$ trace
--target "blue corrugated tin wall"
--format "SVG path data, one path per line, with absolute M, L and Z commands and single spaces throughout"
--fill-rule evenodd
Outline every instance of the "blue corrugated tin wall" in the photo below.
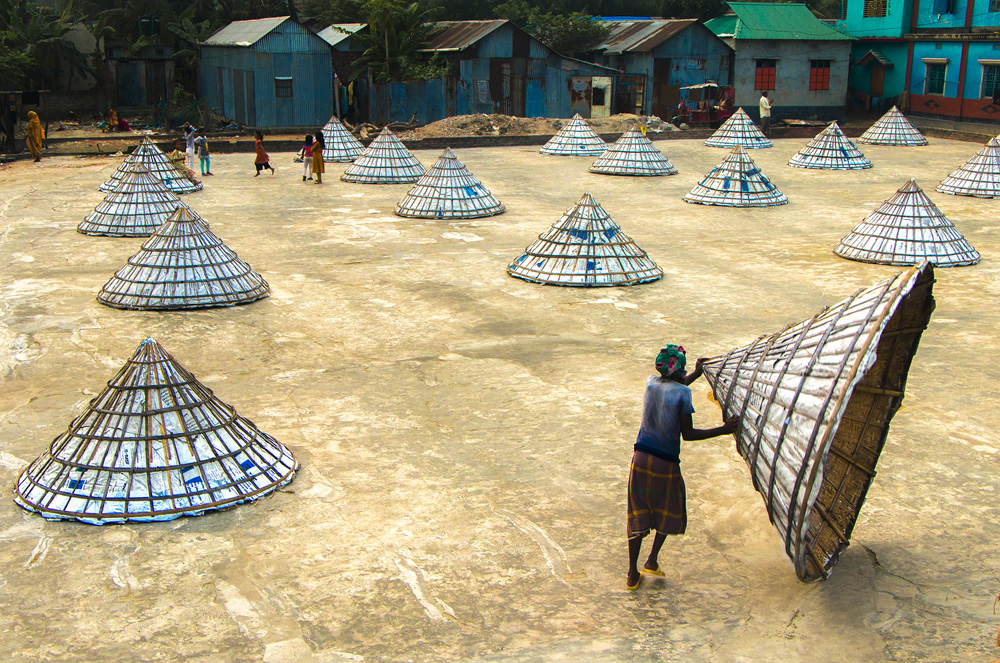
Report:
M 238 115 L 236 86 L 242 83 L 244 90 L 244 115 L 247 123 L 260 128 L 279 127 L 321 127 L 333 113 L 332 86 L 332 56 L 327 43 L 300 25 L 287 21 L 250 47 L 202 47 L 201 71 L 202 95 L 213 108 L 221 108 L 226 117 L 244 121 Z M 275 81 L 277 77 L 292 78 L 292 98 L 276 97 Z

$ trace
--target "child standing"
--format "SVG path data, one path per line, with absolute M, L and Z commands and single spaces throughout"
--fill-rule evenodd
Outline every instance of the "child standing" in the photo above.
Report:
M 213 174 L 210 170 L 210 155 L 204 129 L 198 129 L 198 138 L 195 138 L 194 143 L 199 159 L 201 172 L 202 176 L 212 176 Z
M 195 129 L 190 123 L 185 123 L 184 130 L 185 150 L 187 158 L 187 167 L 193 171 L 195 165 L 194 160 L 195 149 L 194 151 Z
M 256 154 L 254 163 L 256 170 L 254 177 L 258 177 L 263 169 L 267 169 L 271 171 L 272 177 L 276 172 L 270 163 L 270 157 L 264 150 L 262 142 L 264 136 L 259 130 L 255 132 L 255 152 Z
M 323 151 L 325 144 L 321 131 L 316 135 L 316 139 L 311 148 L 312 162 L 312 171 L 316 178 L 316 184 L 322 184 L 322 175 L 325 170 L 325 164 L 323 160 Z
M 309 180 L 313 180 L 312 171 L 312 155 L 313 135 L 309 134 L 305 136 L 305 141 L 300 153 L 303 163 L 303 181 Z

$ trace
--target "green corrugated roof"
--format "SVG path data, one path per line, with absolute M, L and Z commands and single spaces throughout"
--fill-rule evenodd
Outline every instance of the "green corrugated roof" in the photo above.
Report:
M 719 37 L 730 37 L 739 40 L 850 40 L 854 38 L 817 19 L 805 4 L 753 2 L 728 2 L 733 15 L 725 15 L 707 21 L 705 25 Z

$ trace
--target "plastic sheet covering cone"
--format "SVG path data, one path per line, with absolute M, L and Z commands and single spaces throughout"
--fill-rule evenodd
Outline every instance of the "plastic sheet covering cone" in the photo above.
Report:
M 384 128 L 380 134 L 341 176 L 341 181 L 368 184 L 387 184 L 410 183 L 417 181 L 425 170 L 418 160 L 388 128 Z
M 872 168 L 872 164 L 863 154 L 844 134 L 835 120 L 789 160 L 788 165 L 795 167 L 815 169 L 847 170 Z
M 395 214 L 403 217 L 437 219 L 455 219 L 485 217 L 504 213 L 505 207 L 470 172 L 448 147 L 435 164 L 422 176 L 408 193 L 396 206 Z
M 938 185 L 937 191 L 954 195 L 969 196 L 984 198 L 1000 198 L 1000 137 L 994 137 L 989 143 L 959 169 L 953 172 Z
M 323 158 L 324 162 L 352 162 L 364 151 L 364 147 L 354 136 L 350 134 L 339 119 L 334 114 L 322 130 L 324 141 Z
M 598 156 L 602 154 L 608 149 L 607 145 L 593 129 L 579 114 L 575 114 L 569 123 L 563 127 L 539 150 L 541 154 L 563 156 Z
M 742 207 L 758 207 L 782 205 L 788 202 L 787 197 L 761 172 L 747 152 L 738 145 L 697 185 L 682 198 L 687 202 L 711 205 Z
M 737 449 L 749 466 L 753 484 L 764 500 L 771 522 L 776 526 L 800 579 L 808 582 L 827 577 L 848 543 L 868 490 L 893 417 L 902 403 L 909 366 L 934 307 L 932 266 L 925 262 L 860 292 L 805 321 L 706 362 L 703 371 L 726 418 L 738 416 Z
M 637 176 L 663 176 L 677 174 L 677 170 L 653 143 L 637 129 L 631 129 L 624 134 L 601 156 L 590 167 L 590 172 L 612 175 Z
M 114 190 L 105 196 L 104 200 L 76 228 L 81 234 L 120 237 L 148 237 L 179 207 L 184 205 L 176 195 L 167 189 L 163 182 L 155 177 L 140 163 L 127 164 L 125 174 Z
M 134 163 L 138 163 L 144 166 L 171 191 L 176 194 L 182 194 L 194 192 L 203 189 L 203 185 L 192 181 L 175 166 L 173 161 L 156 146 L 148 136 L 144 136 L 140 144 L 123 162 L 105 183 L 101 185 L 100 190 L 106 192 L 111 192 L 128 171 L 127 165 Z
M 851 233 L 842 239 L 835 249 L 836 254 L 845 258 L 862 262 L 895 265 L 910 265 L 924 260 L 941 267 L 967 266 L 979 263 L 980 255 L 919 187 L 912 178 L 893 196 L 855 227 Z
M 147 310 L 182 309 L 230 306 L 249 303 L 268 296 L 269 288 L 265 280 L 208 229 L 206 224 L 188 208 L 181 207 L 142 245 L 142 249 L 128 260 L 103 287 L 97 298 L 101 303 L 115 308 Z
M 929 144 L 927 140 L 907 119 L 894 105 L 888 112 L 859 137 L 858 142 L 866 144 L 896 146 L 921 146 Z
M 631 238 L 625 234 L 590 194 L 586 193 L 579 201 L 508 266 L 507 271 L 512 276 L 533 282 L 552 285 L 589 287 L 631 285 L 653 281 L 662 278 L 663 272 Z
M 735 113 L 728 118 L 704 144 L 711 147 L 730 148 L 741 146 L 747 149 L 767 148 L 772 147 L 772 142 L 761 132 L 743 109 L 739 108 Z
M 224 403 L 172 358 L 155 340 L 147 339 L 88 407 L 51 446 L 19 475 L 15 488 L 15 503 L 48 519 L 74 519 L 91 524 L 170 520 L 255 500 L 290 482 L 298 466 L 290 451 Z

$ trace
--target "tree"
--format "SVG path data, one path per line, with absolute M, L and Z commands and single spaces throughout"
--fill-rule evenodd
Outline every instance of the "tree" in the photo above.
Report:
M 434 9 L 423 9 L 416 1 L 406 5 L 403 0 L 369 0 L 368 31 L 356 33 L 355 37 L 365 49 L 355 64 L 368 67 L 372 71 L 374 82 L 381 83 L 436 77 L 443 73 L 444 64 L 440 62 L 431 67 L 417 51 L 425 44 L 432 28 Z
M 71 5 L 61 12 L 33 3 L 28 3 L 23 0 L 0 0 L 0 69 L 14 73 L 3 75 L 0 80 L 18 81 L 18 86 L 30 89 L 53 88 L 63 66 L 68 67 L 70 78 L 75 74 L 89 72 L 85 57 L 65 36 L 73 27 L 73 10 Z
M 611 34 L 612 30 L 606 23 L 594 20 L 591 16 L 573 11 L 565 14 L 553 11 L 542 11 L 538 6 L 529 4 L 524 0 L 507 0 L 495 8 L 495 15 L 500 18 L 506 18 L 525 28 L 528 32 L 558 53 L 573 57 L 582 55 L 591 50 Z
M 319 28 L 324 28 L 332 24 L 345 23 L 363 23 L 367 21 L 366 0 L 305 0 L 301 6 L 303 15 Z

